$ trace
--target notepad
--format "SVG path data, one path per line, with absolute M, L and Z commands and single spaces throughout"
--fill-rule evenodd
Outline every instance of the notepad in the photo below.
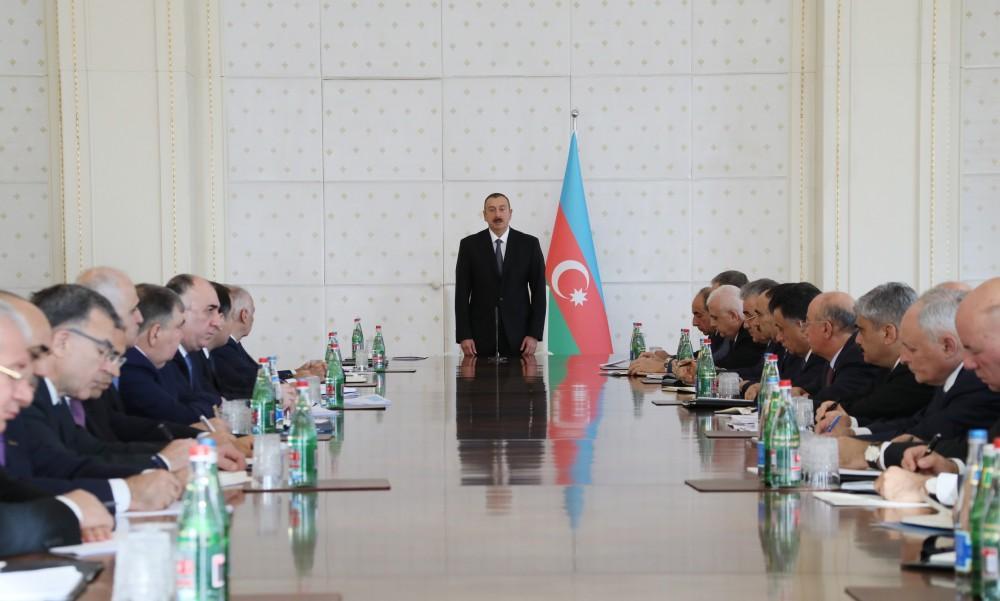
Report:
M 251 481 L 251 477 L 244 471 L 237 471 L 233 472 L 219 472 L 220 485 L 224 488 L 236 486 L 239 486 L 247 482 Z
M 600 368 L 604 370 L 620 369 L 629 365 L 630 361 L 629 359 L 622 359 L 617 361 L 601 364 Z
M 125 535 L 120 531 L 116 531 L 113 537 L 106 541 L 77 544 L 51 548 L 50 552 L 56 554 L 70 555 L 76 557 L 85 557 L 116 554 L 118 545 L 118 539 Z
M 75 566 L 61 566 L 34 570 L 7 572 L 0 572 L 0 590 L 5 601 L 45 601 L 70 599 L 83 581 L 83 575 Z
M 941 530 L 950 531 L 954 529 L 954 518 L 951 512 L 944 511 L 940 511 L 932 514 L 905 517 L 900 520 L 903 524 Z
M 129 511 L 122 514 L 123 517 L 128 518 L 145 518 L 152 517 L 175 516 L 179 516 L 183 507 L 181 500 L 173 503 L 168 507 L 161 510 L 151 511 Z
M 857 507 L 880 508 L 909 508 L 926 507 L 928 503 L 907 503 L 890 501 L 870 495 L 823 491 L 813 493 L 814 497 L 820 500 L 836 507 Z

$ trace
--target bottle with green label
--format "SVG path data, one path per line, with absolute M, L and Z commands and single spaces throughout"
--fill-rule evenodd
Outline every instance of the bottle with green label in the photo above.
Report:
M 635 360 L 646 350 L 644 338 L 641 330 L 642 324 L 639 322 L 634 322 L 630 344 L 630 360 Z
M 981 595 L 984 601 L 1000 601 L 1000 479 L 994 475 L 990 492 L 986 498 L 985 509 L 981 526 Z M 994 441 L 995 454 L 1000 448 L 1000 437 Z
M 228 599 L 227 578 L 228 547 L 224 514 L 226 508 L 220 507 L 213 489 L 211 465 L 214 451 L 207 445 L 197 444 L 190 449 L 190 462 L 192 473 L 183 498 L 183 507 L 178 528 L 176 557 L 176 600 L 181 601 L 224 601 Z
M 993 488 L 993 480 L 995 476 L 995 467 L 996 451 L 994 446 L 988 444 L 984 447 L 980 480 L 969 516 L 972 564 L 971 573 L 971 594 L 976 596 L 981 594 L 982 584 L 982 538 L 984 518 L 987 512 L 989 498 Z
M 339 347 L 335 337 L 332 342 L 332 352 L 327 360 L 325 380 L 325 400 L 327 408 L 332 409 L 343 408 L 344 404 L 344 389 L 346 378 L 341 362 Z
M 768 435 L 767 446 L 770 458 L 767 484 L 772 487 L 783 488 L 800 486 L 802 477 L 800 450 L 800 436 L 791 399 L 791 380 L 780 381 L 780 394 L 777 407 L 768 408 L 774 415 Z
M 291 422 L 288 440 L 289 449 L 288 454 L 288 478 L 290 487 L 312 487 L 316 485 L 317 479 L 317 430 L 312 416 L 309 398 L 308 383 L 300 381 L 297 385 L 297 400 Z
M 703 339 L 702 346 L 698 356 L 696 374 L 696 396 L 701 398 L 714 396 L 715 392 L 716 380 L 717 372 L 712 355 L 711 342 L 710 338 L 707 337 Z
M 363 352 L 364 348 L 364 335 L 360 318 L 356 317 L 354 320 L 354 327 L 352 333 L 352 359 L 357 362 L 359 349 Z
M 274 391 L 271 379 L 270 366 L 267 358 L 260 358 L 257 378 L 252 392 L 251 407 L 253 419 L 252 428 L 252 434 L 275 433 Z
M 387 360 L 386 351 L 381 325 L 376 324 L 376 333 L 372 343 L 372 369 L 376 372 L 385 372 Z
M 675 359 L 678 360 L 692 359 L 694 355 L 690 336 L 690 330 L 686 328 L 682 328 Z
M 971 510 L 978 488 L 981 475 L 981 466 L 988 435 L 986 429 L 975 429 L 968 432 L 968 450 L 965 473 L 962 478 L 953 512 L 955 551 L 955 569 L 956 589 L 965 594 L 971 594 L 972 552 L 969 518 Z

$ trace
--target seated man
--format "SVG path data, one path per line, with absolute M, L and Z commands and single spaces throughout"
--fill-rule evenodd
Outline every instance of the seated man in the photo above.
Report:
M 761 359 L 766 345 L 757 343 L 744 329 L 743 303 L 740 298 L 740 289 L 731 285 L 722 285 L 710 294 L 707 303 L 712 324 L 716 331 L 724 337 L 723 346 L 728 346 L 728 352 L 716 361 L 716 367 L 739 373 L 741 378 L 752 377 L 753 372 L 759 375 L 761 368 Z
M 825 400 L 847 403 L 868 393 L 883 376 L 886 369 L 865 362 L 860 348 L 856 342 L 856 319 L 853 299 L 844 292 L 827 292 L 819 295 L 811 301 L 803 328 L 812 352 L 826 360 L 828 364 L 821 387 L 811 397 L 817 407 Z
M 707 303 L 709 294 L 724 285 L 734 286 L 737 288 L 741 288 L 749 282 L 749 278 L 743 272 L 736 270 L 726 270 L 714 276 L 710 282 L 709 289 L 704 298 L 707 313 Z M 728 345 L 724 343 L 725 337 L 713 329 L 711 332 L 706 332 L 706 334 L 711 340 L 713 351 L 713 358 L 716 362 L 723 356 L 728 353 Z
M 647 352 L 631 362 L 629 368 L 629 375 L 635 375 L 641 373 L 674 373 L 672 368 L 673 357 L 663 350 L 652 352 Z M 705 336 L 710 336 L 714 332 L 706 304 L 708 296 L 712 290 L 709 286 L 700 290 L 694 297 L 691 304 L 692 316 L 692 325 Z M 692 337 L 692 344 L 695 349 L 699 347 L 699 342 Z M 713 345 L 713 359 L 716 351 Z
M 107 442 L 96 438 L 84 428 L 85 412 L 82 406 L 90 397 L 100 395 L 100 381 L 117 377 L 123 358 L 112 339 L 124 350 L 124 335 L 117 323 L 117 314 L 104 297 L 84 287 L 73 284 L 60 284 L 34 293 L 32 300 L 42 312 L 32 309 L 25 314 L 33 328 L 52 328 L 50 350 L 42 385 L 38 385 L 32 405 L 22 415 L 29 436 L 34 440 L 110 463 L 128 465 L 144 469 L 159 468 L 179 470 L 187 466 L 190 442 L 133 443 Z
M 171 278 L 166 287 L 174 291 L 182 301 L 184 309 L 184 318 L 181 329 L 181 340 L 174 357 L 161 368 L 163 378 L 171 383 L 182 403 L 209 408 L 207 414 L 211 415 L 222 400 L 222 396 L 206 387 L 205 362 L 203 352 L 220 329 L 221 317 L 219 312 L 220 302 L 215 289 L 209 281 L 203 278 L 187 274 L 182 274 Z
M 783 347 L 775 340 L 774 322 L 767 308 L 770 290 L 779 285 L 775 281 L 767 278 L 763 278 L 748 283 L 740 288 L 740 296 L 743 303 L 744 327 L 755 343 L 764 345 L 764 350 L 756 367 L 756 373 L 751 370 L 747 370 L 747 375 L 743 378 L 742 389 L 745 393 L 748 387 L 755 383 L 759 382 L 764 363 L 764 356 L 769 353 L 777 356 L 780 362 L 785 352 Z
M 964 461 L 967 455 L 967 435 L 941 440 L 934 453 L 926 454 L 926 445 L 911 446 L 904 451 L 900 467 L 890 467 L 876 482 L 876 488 L 886 499 L 904 502 L 922 502 L 928 494 L 934 495 L 941 504 L 952 505 L 957 497 L 958 474 L 965 469 Z M 1000 278 L 994 278 L 983 283 L 963 299 L 956 314 L 956 327 L 963 343 L 962 358 L 965 369 L 974 371 L 977 377 L 994 393 L 1000 393 Z M 991 441 L 1000 436 L 1000 420 L 990 427 L 987 440 Z
M 807 396 L 819 391 L 828 362 L 812 352 L 804 332 L 803 324 L 806 319 L 809 306 L 813 299 L 821 293 L 819 289 L 807 282 L 778 284 L 769 291 L 768 309 L 774 322 L 775 338 L 786 351 L 778 365 L 780 378 L 792 381 L 794 395 Z M 745 398 L 751 399 L 756 397 L 759 387 L 752 386 L 745 392 Z
M 0 532 L 0 557 L 42 551 L 52 547 L 109 539 L 114 525 L 113 518 L 100 501 L 92 494 L 82 490 L 74 490 L 60 496 L 53 496 L 34 487 L 11 479 L 3 470 L 6 463 L 5 445 L 0 444 Z M 30 403 L 33 396 L 31 385 L 31 361 L 26 342 L 27 326 L 6 302 L 0 301 L 0 398 L 0 443 L 4 437 L 8 418 L 17 415 L 21 407 Z
M 922 295 L 905 313 L 901 323 L 902 359 L 911 369 L 917 381 L 938 386 L 932 399 L 925 409 L 913 416 L 891 420 L 877 420 L 857 431 L 881 443 L 847 438 L 839 438 L 841 459 L 843 467 L 862 467 L 866 464 L 883 468 L 901 463 L 902 454 L 911 442 L 927 441 L 939 434 L 945 439 L 963 436 L 972 428 L 987 428 L 1000 418 L 1000 394 L 990 391 L 974 372 L 964 369 L 962 362 L 962 345 L 955 326 L 956 311 L 964 293 L 949 289 L 935 288 Z
M 104 389 L 101 395 L 84 403 L 86 414 L 85 427 L 95 436 L 103 440 L 130 442 L 154 442 L 161 443 L 167 439 L 166 430 L 173 439 L 193 438 L 204 431 L 200 423 L 196 426 L 126 414 L 118 389 L 118 378 L 102 382 Z M 128 276 L 119 270 L 107 267 L 95 267 L 85 271 L 77 278 L 77 283 L 93 290 L 107 299 L 114 308 L 124 327 L 125 347 L 134 347 L 143 318 L 138 306 L 139 301 L 134 284 Z M 221 445 L 226 441 L 218 440 Z
M 211 356 L 221 393 L 225 398 L 250 398 L 259 368 L 258 362 L 244 349 L 240 341 L 251 333 L 254 324 L 255 307 L 252 296 L 244 289 L 236 286 L 229 286 L 231 305 L 229 312 L 224 317 L 223 325 L 220 331 L 225 337 L 222 341 L 213 340 Z
M 863 352 L 864 361 L 888 370 L 884 377 L 869 394 L 835 405 L 833 401 L 823 401 L 817 412 L 817 431 L 843 435 L 852 433 L 852 429 L 867 425 L 875 420 L 907 417 L 916 414 L 929 403 L 934 393 L 933 386 L 918 382 L 908 366 L 901 359 L 902 340 L 900 336 L 900 325 L 904 314 L 917 299 L 916 292 L 908 285 L 892 282 L 878 286 L 858 299 L 855 307 L 858 328 L 857 341 Z
M 139 308 L 145 318 L 139 330 L 135 346 L 126 350 L 127 361 L 123 367 L 120 382 L 120 391 L 124 405 L 129 413 L 155 419 L 184 423 L 198 422 L 202 416 L 214 416 L 214 405 L 212 399 L 194 395 L 182 396 L 175 377 L 166 373 L 165 366 L 172 361 L 181 342 L 185 320 L 184 305 L 177 294 L 168 288 L 149 284 L 140 284 L 137 288 Z

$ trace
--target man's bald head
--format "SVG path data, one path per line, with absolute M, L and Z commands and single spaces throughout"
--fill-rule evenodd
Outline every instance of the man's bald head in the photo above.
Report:
M 138 307 L 139 300 L 135 290 L 135 286 L 131 279 L 123 271 L 110 267 L 101 266 L 87 269 L 78 276 L 76 283 L 91 289 L 106 298 L 112 305 L 125 328 L 126 346 L 134 346 L 138 331 L 143 319 Z
M 49 352 L 52 339 L 52 331 L 48 319 L 38 307 L 29 301 L 14 294 L 6 292 L 0 292 L 0 299 L 8 304 L 24 321 L 27 326 L 27 331 L 25 336 L 29 351 L 34 361 L 35 375 L 47 377 L 50 375 L 50 364 L 51 360 Z
M 974 371 L 981 380 L 993 391 L 1000 391 L 1000 278 L 993 278 L 985 282 L 967 294 L 959 306 L 956 316 L 956 324 L 963 347 L 963 360 L 966 368 Z
M 838 291 L 832 291 L 819 294 L 810 302 L 805 323 L 805 334 L 812 351 L 824 359 L 831 360 L 854 334 L 856 329 L 856 316 L 854 310 L 854 299 L 846 293 Z
M 232 306 L 230 312 L 231 330 L 231 335 L 238 341 L 249 335 L 253 328 L 255 313 L 255 304 L 252 296 L 246 289 L 232 284 L 229 288 Z
M 733 285 L 721 285 L 710 293 L 707 304 L 712 325 L 720 335 L 729 338 L 735 337 L 743 326 L 743 305 L 740 295 L 740 288 Z

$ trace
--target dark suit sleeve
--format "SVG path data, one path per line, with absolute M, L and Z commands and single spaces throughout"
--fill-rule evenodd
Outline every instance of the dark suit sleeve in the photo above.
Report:
M 199 421 L 199 416 L 203 414 L 211 415 L 211 412 L 203 413 L 198 406 L 191 406 L 181 402 L 155 381 L 143 370 L 137 369 L 131 372 L 124 372 L 129 377 L 122 377 L 119 384 L 123 401 L 129 413 L 143 416 L 154 419 L 165 420 L 176 423 L 189 424 Z
M 42 551 L 54 546 L 80 543 L 80 528 L 76 516 L 68 506 L 44 492 L 30 485 L 13 480 L 0 470 L 0 556 L 5 556 Z
M 64 454 L 89 456 L 103 462 L 140 468 L 156 468 L 150 454 L 134 454 L 120 453 L 110 447 L 105 445 L 83 430 L 76 428 L 74 432 L 75 438 L 71 441 L 63 441 L 58 432 L 41 409 L 34 405 L 24 409 L 18 419 L 25 431 L 33 449 L 61 449 Z
M 547 305 L 545 271 L 545 261 L 537 238 L 533 238 L 533 247 L 528 282 L 531 295 L 531 305 L 529 311 L 527 334 L 539 341 L 543 339 L 544 324 Z
M 877 366 L 861 362 L 853 362 L 844 366 L 838 371 L 834 380 L 831 384 L 820 389 L 811 397 L 817 402 L 828 400 L 833 400 L 847 404 L 869 392 L 877 382 L 881 380 L 885 370 Z
M 460 244 L 456 265 L 455 278 L 455 316 L 456 342 L 460 344 L 464 340 L 473 338 L 469 303 L 473 276 L 473 268 L 468 239 L 463 239 Z
M 61 495 L 79 489 L 89 492 L 105 503 L 113 502 L 114 498 L 109 481 L 100 479 L 84 478 L 68 480 L 42 477 L 35 477 L 28 481 L 31 485 L 52 495 Z
M 115 411 L 110 414 L 110 423 L 117 436 L 123 440 L 146 443 L 145 452 L 156 452 L 166 444 L 165 438 L 159 426 L 161 422 L 171 433 L 174 438 L 194 438 L 201 432 L 184 424 L 155 420 L 139 416 L 133 416 Z

